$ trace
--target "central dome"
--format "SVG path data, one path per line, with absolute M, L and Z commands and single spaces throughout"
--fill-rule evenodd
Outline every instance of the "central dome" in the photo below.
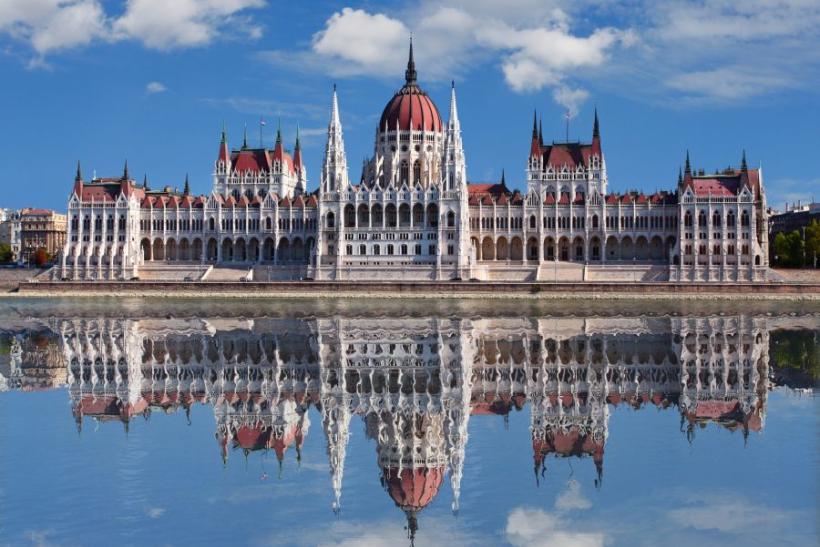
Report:
M 412 130 L 417 131 L 430 131 L 441 132 L 443 126 L 439 112 L 435 104 L 423 90 L 418 86 L 411 40 L 409 58 L 406 73 L 406 83 L 392 98 L 384 108 L 379 124 L 379 130 L 394 131 L 397 125 L 400 131 Z

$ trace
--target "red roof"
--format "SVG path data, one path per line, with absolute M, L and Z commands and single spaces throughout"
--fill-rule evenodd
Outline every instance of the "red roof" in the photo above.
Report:
M 293 159 L 290 154 L 284 151 L 280 141 L 274 150 L 261 149 L 242 149 L 231 153 L 232 168 L 241 173 L 248 171 L 255 173 L 263 171 L 271 172 L 275 161 L 281 162 L 283 172 L 291 174 L 295 172 Z
M 694 193 L 699 196 L 704 196 L 731 197 L 737 195 L 738 191 L 739 177 L 720 177 L 716 176 L 707 178 L 697 177 L 693 179 L 692 184 Z
M 550 145 L 540 146 L 533 140 L 530 156 L 540 154 L 544 163 L 544 167 L 551 166 L 554 170 L 559 170 L 565 167 L 571 170 L 575 169 L 579 166 L 588 167 L 590 158 L 596 153 L 593 150 L 593 144 L 569 143 L 554 143 Z

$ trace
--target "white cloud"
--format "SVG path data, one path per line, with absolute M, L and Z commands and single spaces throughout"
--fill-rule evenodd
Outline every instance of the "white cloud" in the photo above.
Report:
M 160 82 L 156 81 L 151 81 L 146 86 L 146 93 L 150 94 L 154 94 L 163 92 L 167 90 L 166 86 Z
M 171 2 L 164 0 L 129 0 L 124 14 L 115 21 L 112 28 L 118 37 L 140 40 L 149 48 L 164 50 L 176 48 L 201 46 L 209 43 L 225 29 L 239 26 L 251 37 L 261 37 L 261 29 L 245 20 L 235 18 L 233 14 L 249 8 L 258 8 L 264 6 L 264 0 L 175 0 Z
M 0 3 L 0 34 L 5 33 L 17 40 L 28 43 L 37 56 L 30 62 L 30 66 L 44 65 L 44 55 L 52 52 L 86 45 L 105 35 L 106 17 L 98 0 L 6 0 Z
M 53 52 L 86 46 L 96 41 L 137 40 L 150 48 L 164 50 L 205 45 L 229 32 L 238 33 L 253 39 L 261 37 L 263 29 L 239 13 L 245 10 L 264 6 L 264 0 L 175 0 L 171 2 L 164 0 L 129 0 L 123 13 L 115 19 L 107 15 L 100 0 L 3 0 L 0 4 L 0 35 L 5 34 L 17 41 L 27 44 L 36 54 L 29 64 L 33 66 L 45 65 L 45 56 Z
M 605 543 L 605 534 L 597 532 L 578 531 L 579 527 L 573 526 L 562 518 L 558 516 L 539 509 L 517 508 L 512 510 L 508 516 L 505 531 L 507 542 L 516 547 L 550 547 L 556 545 L 560 545 L 564 547 L 603 547 Z
M 335 13 L 327 20 L 325 28 L 313 36 L 312 49 L 318 55 L 325 58 L 333 64 L 336 73 L 350 75 L 388 73 L 397 66 L 397 62 L 405 55 L 407 41 L 410 32 L 402 22 L 382 14 L 371 14 L 362 10 L 344 8 L 341 12 Z
M 786 528 L 795 515 L 789 512 L 756 504 L 750 500 L 730 495 L 696 495 L 687 500 L 687 507 L 672 510 L 667 512 L 667 516 L 671 522 L 683 528 L 691 527 L 697 530 L 713 530 L 729 534 L 746 535 L 754 534 L 754 530 L 773 530 Z
M 583 89 L 572 89 L 563 85 L 553 90 L 553 97 L 556 103 L 564 107 L 569 113 L 572 118 L 578 113 L 580 106 L 589 96 L 589 92 Z

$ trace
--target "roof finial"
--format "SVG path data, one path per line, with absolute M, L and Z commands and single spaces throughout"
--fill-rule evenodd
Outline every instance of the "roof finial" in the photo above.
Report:
M 742 153 L 741 170 L 741 172 L 746 172 L 748 171 L 748 167 L 746 157 L 746 155 L 745 148 Z
M 188 173 L 186 173 L 183 194 L 185 195 L 189 195 L 190 193 L 189 180 Z
M 599 121 L 597 111 L 597 106 L 594 111 L 594 119 L 593 134 L 593 138 L 600 138 L 599 127 Z
M 76 172 L 75 181 L 82 181 L 82 177 L 81 170 L 80 161 L 78 160 L 77 164 L 77 168 Z
M 227 142 L 226 129 L 225 121 L 223 120 L 221 135 L 221 144 L 225 144 Z
M 281 143 L 281 117 L 279 117 L 278 120 L 277 130 L 276 145 L 280 145 Z
M 145 191 L 149 191 L 150 189 L 148 185 L 147 172 L 145 175 L 144 173 L 143 187 Z
M 505 170 L 506 169 L 502 168 L 502 172 L 501 179 L 500 183 L 503 188 L 505 185 Z
M 295 146 L 294 150 L 299 150 L 300 148 L 300 143 L 299 128 L 299 124 L 297 121 L 296 133 L 296 137 Z
M 687 175 L 691 175 L 691 167 L 689 153 L 688 149 L 687 148 L 685 162 L 684 173 Z
M 535 139 L 538 137 L 538 133 L 537 114 L 537 109 L 534 109 L 533 120 L 532 138 Z
M 243 142 L 242 149 L 245 150 L 248 148 L 247 143 L 247 124 L 245 123 L 244 127 Z
M 406 80 L 406 84 L 411 85 L 416 83 L 417 78 L 417 74 L 414 61 L 413 49 L 412 34 L 410 40 L 409 55 L 406 72 L 405 73 Z
M 123 180 L 128 180 L 129 178 L 128 165 L 127 158 L 125 161 L 123 175 Z

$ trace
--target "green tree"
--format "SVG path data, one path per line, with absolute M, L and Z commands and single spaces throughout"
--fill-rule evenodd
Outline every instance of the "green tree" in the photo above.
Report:
M 790 250 L 786 234 L 782 232 L 778 232 L 775 236 L 773 243 L 777 265 L 780 266 L 788 265 L 790 262 Z
M 787 235 L 787 239 L 791 266 L 795 267 L 799 267 L 803 265 L 804 253 L 804 242 L 801 233 L 796 230 Z
M 4 244 L 0 244 L 0 263 L 8 263 L 13 259 L 13 255 L 12 250 L 9 244 L 2 243 Z
M 805 252 L 810 266 L 814 267 L 818 267 L 818 259 L 820 259 L 820 222 L 815 219 L 805 228 Z

